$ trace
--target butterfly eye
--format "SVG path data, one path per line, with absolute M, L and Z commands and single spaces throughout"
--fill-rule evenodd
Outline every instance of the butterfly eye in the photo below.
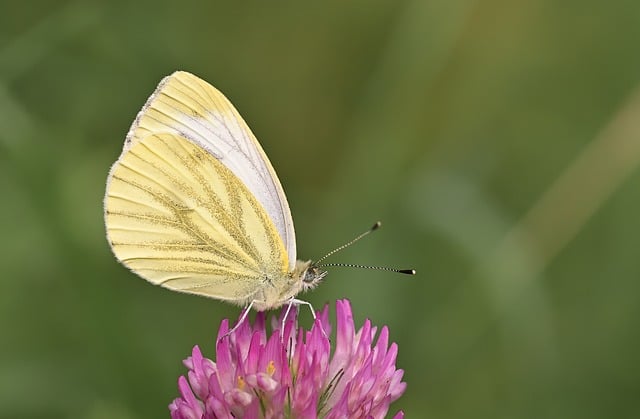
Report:
M 303 276 L 302 281 L 307 285 L 314 285 L 318 282 L 325 276 L 327 272 L 320 269 L 320 268 L 314 266 L 310 266 L 305 272 Z

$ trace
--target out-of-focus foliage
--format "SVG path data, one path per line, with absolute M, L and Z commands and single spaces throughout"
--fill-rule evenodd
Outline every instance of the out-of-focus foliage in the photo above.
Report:
M 171 292 L 149 285 L 120 266 L 110 254 L 103 232 L 102 198 L 109 165 L 118 157 L 127 128 L 159 80 L 177 68 L 193 72 L 220 88 L 239 109 L 267 151 L 288 194 L 297 228 L 299 255 L 315 259 L 381 219 L 384 229 L 330 260 L 417 269 L 418 277 L 406 277 L 374 271 L 333 268 L 322 286 L 305 297 L 317 307 L 339 298 L 350 298 L 358 323 L 369 317 L 377 324 L 387 324 L 400 348 L 398 366 L 406 370 L 407 392 L 392 408 L 404 410 L 409 417 L 456 418 L 573 418 L 638 417 L 640 384 L 640 170 L 640 3 L 631 1 L 439 1 L 217 2 L 168 1 L 60 2 L 4 2 L 0 14 L 0 258 L 2 273 L 0 296 L 0 416 L 16 418 L 133 418 L 168 417 L 167 405 L 177 394 L 176 378 L 186 370 L 180 362 L 196 343 L 212 355 L 215 329 L 223 316 L 235 318 L 239 309 L 215 301 Z

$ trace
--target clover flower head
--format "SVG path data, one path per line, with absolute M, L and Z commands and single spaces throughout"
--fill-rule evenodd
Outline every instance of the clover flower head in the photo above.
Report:
M 359 330 L 355 330 L 350 303 L 346 300 L 339 300 L 336 305 L 337 329 L 333 353 L 328 335 L 330 330 L 328 305 L 319 312 L 313 326 L 308 331 L 298 327 L 295 310 L 291 311 L 283 323 L 284 309 L 278 319 L 272 318 L 271 335 L 267 332 L 265 312 L 258 313 L 253 324 L 247 319 L 229 335 L 229 320 L 223 320 L 219 329 L 215 361 L 204 357 L 198 346 L 193 347 L 192 355 L 183 362 L 189 371 L 178 379 L 180 395 L 169 406 L 172 419 L 255 418 L 343 418 L 348 417 L 381 418 L 387 414 L 390 404 L 401 396 L 407 385 L 402 381 L 403 370 L 396 369 L 397 344 L 388 344 L 389 333 L 385 325 L 375 341 L 377 330 L 368 319 Z M 404 413 L 400 411 L 393 418 L 402 418 Z

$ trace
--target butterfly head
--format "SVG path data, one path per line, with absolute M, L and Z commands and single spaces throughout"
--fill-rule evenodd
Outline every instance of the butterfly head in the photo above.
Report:
M 316 266 L 310 261 L 297 261 L 296 266 L 296 270 L 297 272 L 296 277 L 300 279 L 303 291 L 315 288 L 324 277 L 327 273 L 327 272 Z

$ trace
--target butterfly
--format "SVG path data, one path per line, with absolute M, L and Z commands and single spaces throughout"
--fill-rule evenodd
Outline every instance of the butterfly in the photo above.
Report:
M 207 82 L 188 72 L 178 71 L 163 79 L 137 116 L 126 137 L 122 153 L 109 172 L 104 201 L 104 215 L 108 242 L 117 259 L 128 268 L 151 283 L 176 291 L 214 298 L 261 311 L 276 308 L 294 300 L 297 294 L 318 284 L 327 273 L 310 261 L 297 260 L 295 232 L 289 205 L 279 180 L 264 151 L 239 113 L 223 94 Z

